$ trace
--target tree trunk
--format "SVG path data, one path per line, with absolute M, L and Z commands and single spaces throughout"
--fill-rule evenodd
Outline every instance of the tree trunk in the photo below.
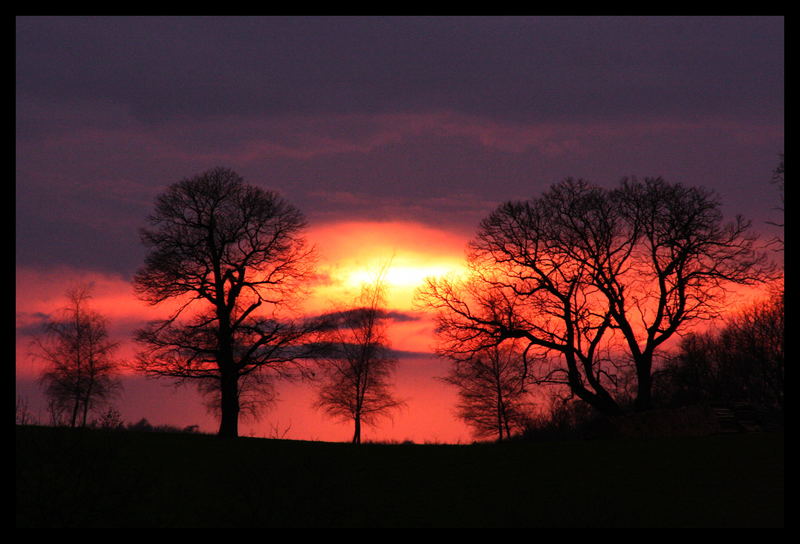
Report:
M 503 418 L 504 412 L 500 393 L 498 393 L 496 405 L 497 417 L 497 425 L 498 437 L 497 441 L 500 442 L 503 440 Z
M 70 427 L 75 428 L 77 424 L 77 420 L 80 408 L 80 403 L 81 401 L 79 393 L 76 393 L 73 406 L 70 423 Z
M 651 361 L 637 361 L 637 395 L 634 403 L 634 407 L 637 412 L 649 410 L 652 406 L 652 390 Z
M 223 372 L 220 383 L 221 403 L 221 418 L 218 436 L 229 438 L 234 438 L 238 437 L 238 418 L 239 410 L 238 387 L 238 374 L 230 372 Z
M 361 423 L 360 416 L 357 415 L 354 419 L 355 426 L 353 440 L 353 444 L 361 444 Z
M 90 380 L 83 402 L 82 417 L 82 427 L 86 427 L 89 406 L 91 399 L 93 391 L 92 390 L 92 381 Z
M 594 391 L 586 388 L 583 384 L 573 357 L 567 355 L 568 373 L 568 384 L 573 394 L 574 394 L 604 415 L 616 415 L 620 413 L 620 407 L 607 391 L 597 382 Z
M 220 373 L 220 428 L 217 436 L 228 438 L 238 438 L 239 391 L 238 387 L 239 371 L 234 363 L 233 348 L 233 334 L 230 323 L 230 312 L 225 303 L 224 291 L 224 281 L 220 279 L 221 273 L 217 269 L 214 276 L 218 278 L 216 288 L 218 293 L 217 308 L 217 314 L 219 322 L 219 328 L 217 332 L 217 363 Z
M 81 417 L 81 427 L 86 427 L 87 423 L 88 411 L 89 401 L 89 397 L 87 396 L 88 397 L 84 399 Z
M 604 390 L 602 394 L 595 394 L 585 390 L 581 393 L 576 392 L 578 397 L 585 401 L 602 414 L 609 416 L 619 415 L 622 410 L 618 404 Z

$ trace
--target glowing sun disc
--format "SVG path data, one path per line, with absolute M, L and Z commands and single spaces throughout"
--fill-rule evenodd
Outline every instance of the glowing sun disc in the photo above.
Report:
M 438 277 L 455 271 L 456 267 L 452 266 L 436 265 L 429 266 L 391 266 L 386 272 L 383 279 L 388 286 L 399 287 L 415 287 L 422 284 L 426 278 L 434 276 Z M 374 282 L 376 278 L 375 272 L 361 269 L 352 271 L 347 280 L 348 285 L 356 286 Z

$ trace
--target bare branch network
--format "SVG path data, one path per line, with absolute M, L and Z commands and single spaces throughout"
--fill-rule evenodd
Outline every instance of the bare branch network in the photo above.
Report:
M 611 191 L 570 177 L 533 200 L 504 203 L 483 221 L 469 249 L 468 263 L 470 274 L 467 280 L 430 279 L 418 295 L 421 305 L 437 313 L 439 354 L 457 361 L 469 360 L 510 340 L 524 340 L 523 359 L 533 363 L 527 378 L 539 383 L 555 381 L 568 385 L 572 393 L 604 413 L 619 413 L 623 399 L 615 396 L 614 388 L 620 359 L 631 361 L 636 377 L 635 406 L 643 410 L 651 406 L 653 359 L 659 347 L 692 322 L 719 316 L 726 291 L 733 285 L 755 285 L 769 278 L 775 269 L 757 246 L 748 222 L 739 217 L 725 224 L 715 195 L 703 189 L 669 183 L 659 178 L 625 179 Z M 618 355 L 609 356 L 612 345 Z

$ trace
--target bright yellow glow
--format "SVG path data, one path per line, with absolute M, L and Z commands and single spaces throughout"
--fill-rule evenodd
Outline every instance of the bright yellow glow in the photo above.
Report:
M 383 277 L 387 308 L 408 311 L 414 309 L 414 298 L 417 288 L 422 286 L 426 278 L 457 275 L 464 272 L 463 249 L 467 240 L 455 234 L 417 224 L 396 222 L 370 223 L 349 222 L 330 224 L 317 227 L 311 232 L 309 237 L 319 249 L 318 273 L 323 280 L 315 286 L 313 296 L 306 302 L 307 312 L 322 311 L 354 303 L 364 285 L 374 283 L 385 266 Z
M 433 262 L 429 256 L 418 253 L 406 253 L 401 256 L 396 256 L 389 262 L 388 267 L 383 273 L 382 280 L 384 284 L 387 302 L 390 307 L 397 309 L 409 309 L 413 307 L 413 300 L 416 290 L 423 285 L 427 278 L 458 275 L 464 273 L 463 263 L 455 259 L 439 259 Z M 339 285 L 342 293 L 355 294 L 365 285 L 373 284 L 378 278 L 382 266 L 386 266 L 388 259 L 377 258 L 370 261 L 340 261 L 336 273 L 332 275 L 333 283 Z
M 408 265 L 404 266 L 390 266 L 386 272 L 383 279 L 387 286 L 391 288 L 404 288 L 421 286 L 426 278 L 443 276 L 456 271 L 459 265 L 452 266 L 440 265 Z M 376 278 L 376 273 L 365 269 L 351 271 L 347 280 L 348 286 L 355 287 L 374 282 Z

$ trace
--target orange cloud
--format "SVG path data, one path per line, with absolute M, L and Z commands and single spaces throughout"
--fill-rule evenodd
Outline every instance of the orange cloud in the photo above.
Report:
M 319 258 L 318 269 L 320 280 L 312 289 L 303 309 L 310 314 L 321 313 L 352 302 L 359 293 L 363 282 L 371 280 L 371 274 L 391 258 L 391 264 L 386 274 L 388 307 L 393 310 L 412 313 L 414 291 L 426 276 L 459 272 L 463 259 L 463 250 L 466 240 L 455 234 L 411 222 L 368 223 L 364 222 L 328 223 L 314 227 L 308 233 L 309 241 L 317 246 Z M 27 375 L 35 372 L 37 365 L 30 359 L 28 346 L 30 335 L 47 317 L 52 316 L 67 305 L 66 289 L 86 282 L 93 286 L 91 307 L 108 318 L 110 336 L 121 343 L 121 352 L 131 357 L 134 349 L 130 338 L 134 328 L 149 320 L 163 318 L 177 307 L 177 302 L 152 307 L 137 298 L 128 279 L 116 274 L 60 266 L 55 268 L 16 267 L 16 286 L 17 370 Z M 414 314 L 419 319 L 393 323 L 393 348 L 408 351 L 429 351 L 432 341 L 428 336 L 430 328 L 423 315 Z

